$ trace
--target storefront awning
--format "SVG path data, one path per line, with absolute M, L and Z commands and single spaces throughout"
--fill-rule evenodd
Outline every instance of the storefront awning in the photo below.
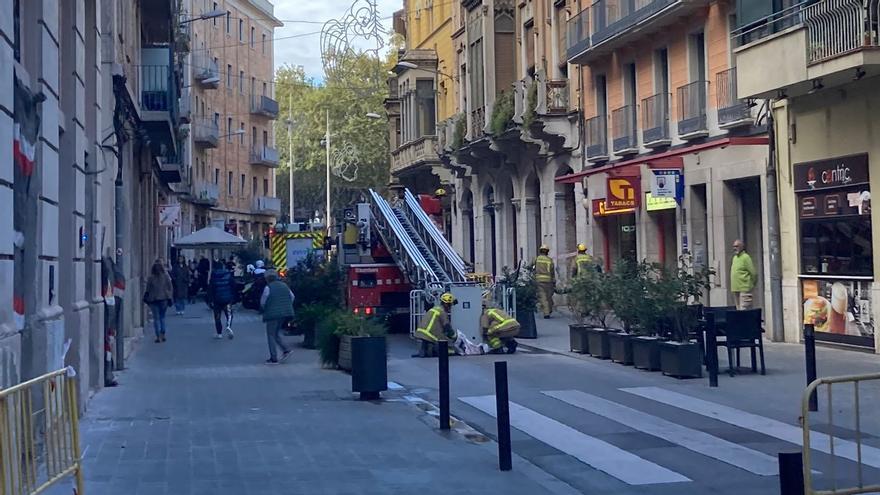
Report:
M 599 173 L 617 173 L 625 171 L 621 169 L 637 169 L 642 165 L 646 165 L 651 168 L 661 168 L 666 169 L 683 168 L 683 155 L 685 155 L 720 147 L 750 145 L 768 145 L 770 139 L 766 136 L 757 136 L 753 137 L 728 137 L 664 152 L 611 163 L 603 166 L 557 177 L 555 181 L 561 183 L 578 183 L 585 177 Z

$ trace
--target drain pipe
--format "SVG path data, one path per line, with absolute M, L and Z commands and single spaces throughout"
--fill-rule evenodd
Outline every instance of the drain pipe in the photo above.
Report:
M 769 142 L 768 147 L 768 159 L 766 171 L 766 195 L 769 241 L 769 259 L 772 332 L 771 337 L 774 342 L 784 341 L 781 260 L 780 245 L 780 222 L 778 201 L 777 170 L 775 135 L 775 126 L 773 114 L 773 100 L 767 100 L 767 122 Z
M 113 118 L 113 122 L 116 144 L 117 171 L 114 186 L 115 241 L 116 249 L 116 256 L 115 261 L 116 269 L 124 272 L 123 261 L 123 253 L 125 221 L 123 197 L 124 193 L 123 172 L 124 168 L 123 145 L 126 141 L 124 126 L 124 97 L 121 93 L 124 89 L 125 77 L 120 75 L 113 75 L 113 90 L 115 98 L 115 106 Z M 116 313 L 116 334 L 115 345 L 116 355 L 115 370 L 123 370 L 125 358 L 124 353 L 124 298 L 121 294 L 117 297 L 114 293 Z M 114 289 L 116 283 L 114 273 Z

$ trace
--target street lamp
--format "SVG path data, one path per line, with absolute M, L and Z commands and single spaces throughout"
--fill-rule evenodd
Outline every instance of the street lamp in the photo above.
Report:
M 381 120 L 382 118 L 382 116 L 378 114 L 373 112 L 370 112 L 365 114 L 365 117 L 370 119 L 377 120 Z
M 439 70 L 421 67 L 414 63 L 405 61 L 401 61 L 396 64 L 395 69 L 399 68 L 410 69 L 417 69 L 422 70 L 444 76 L 454 81 L 458 81 L 458 77 L 447 74 Z
M 217 9 L 192 18 L 180 21 L 179 24 L 182 25 L 201 20 L 206 20 L 221 17 L 226 15 L 225 11 Z

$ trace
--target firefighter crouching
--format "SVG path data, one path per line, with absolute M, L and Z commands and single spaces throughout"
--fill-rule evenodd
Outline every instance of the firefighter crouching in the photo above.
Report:
M 584 274 L 588 270 L 594 270 L 598 268 L 593 263 L 593 258 L 587 252 L 586 245 L 581 243 L 577 247 L 577 254 L 572 260 L 570 268 L 570 274 L 571 278 L 575 278 L 580 275 Z
M 436 305 L 427 311 L 420 320 L 415 332 L 415 337 L 419 340 L 420 344 L 419 352 L 413 355 L 413 357 L 428 357 L 436 355 L 436 343 L 442 340 L 455 340 L 457 333 L 451 328 L 450 317 L 450 313 L 452 306 L 458 302 L 451 293 L 445 293 L 440 296 L 440 304 Z M 453 348 L 449 346 L 449 352 L 453 352 Z
M 534 271 L 537 288 L 538 305 L 543 314 L 544 318 L 549 318 L 554 309 L 553 304 L 553 298 L 556 283 L 555 276 L 555 268 L 553 260 L 549 256 L 549 247 L 543 244 L 539 249 L 539 254 L 534 261 L 532 265 Z
M 490 297 L 490 293 L 484 293 L 482 301 L 483 310 L 480 322 L 483 335 L 490 348 L 489 354 L 503 354 L 506 350 L 508 354 L 512 354 L 516 351 L 517 343 L 514 338 L 519 334 L 520 329 L 520 325 L 516 319 L 511 317 L 504 311 L 496 306 Z

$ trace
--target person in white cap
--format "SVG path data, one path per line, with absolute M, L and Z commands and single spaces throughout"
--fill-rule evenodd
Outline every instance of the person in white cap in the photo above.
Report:
M 263 275 L 266 271 L 264 262 L 261 260 L 259 260 L 255 262 L 255 268 L 253 272 L 254 275 Z

